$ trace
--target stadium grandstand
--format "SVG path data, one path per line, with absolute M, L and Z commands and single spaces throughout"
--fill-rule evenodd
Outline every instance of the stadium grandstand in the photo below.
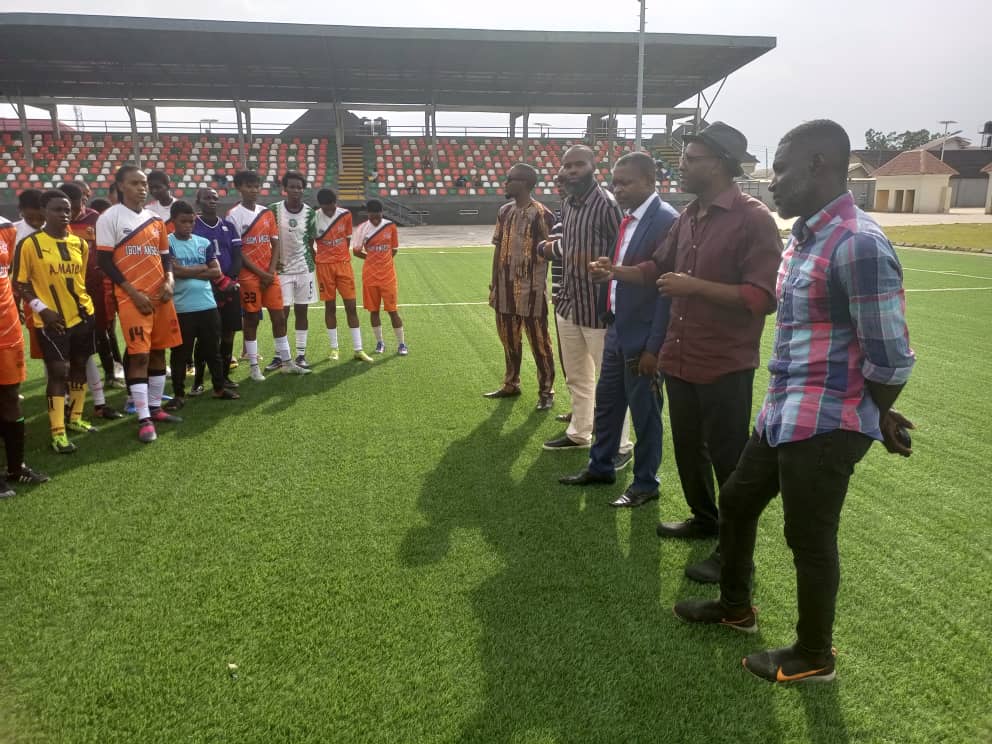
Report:
M 617 125 L 617 116 L 635 113 L 637 33 L 449 30 L 216 22 L 205 28 L 201 21 L 48 14 L 0 13 L 9 40 L 0 50 L 0 93 L 17 114 L 0 129 L 0 211 L 9 213 L 18 191 L 28 187 L 42 188 L 71 176 L 86 179 L 97 196 L 105 191 L 117 167 L 127 161 L 169 173 L 177 196 L 190 196 L 199 186 L 213 186 L 231 202 L 233 172 L 246 167 L 260 171 L 263 197 L 279 195 L 278 177 L 288 168 L 305 173 L 312 191 L 327 186 L 338 189 L 343 205 L 355 207 L 372 195 L 384 200 L 389 216 L 401 223 L 490 222 L 502 200 L 502 179 L 512 162 L 528 161 L 539 170 L 538 198 L 555 199 L 554 179 L 565 149 L 578 142 L 594 147 L 600 176 L 606 180 L 614 160 L 636 146 L 632 135 Z M 665 118 L 666 127 L 648 134 L 642 143 L 658 160 L 660 185 L 674 203 L 681 201 L 675 171 L 681 148 L 681 133 L 697 128 L 715 101 L 703 93 L 741 67 L 775 47 L 775 38 L 672 34 L 646 34 L 643 114 Z M 226 132 L 191 124 L 178 128 L 157 114 L 171 107 L 229 108 L 236 123 Z M 60 121 L 58 106 L 123 106 L 128 116 L 126 126 Z M 438 112 L 505 113 L 506 128 L 462 128 L 460 135 L 437 126 Z M 307 113 L 280 131 L 261 131 L 252 121 L 253 111 L 303 108 Z M 391 127 L 385 119 L 360 118 L 362 112 L 424 112 L 423 128 Z M 587 126 L 567 131 L 530 122 L 533 114 L 582 114 Z M 28 108 L 48 110 L 48 121 L 28 119 Z M 148 115 L 149 126 L 139 128 L 139 111 Z M 78 45 L 79 31 L 85 31 L 88 44 Z

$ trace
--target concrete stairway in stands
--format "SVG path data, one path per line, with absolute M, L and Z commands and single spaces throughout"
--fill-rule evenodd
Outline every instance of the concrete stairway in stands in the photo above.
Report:
M 365 201 L 366 171 L 364 157 L 364 148 L 360 145 L 343 145 L 342 150 L 342 168 L 338 176 L 338 198 L 342 201 Z

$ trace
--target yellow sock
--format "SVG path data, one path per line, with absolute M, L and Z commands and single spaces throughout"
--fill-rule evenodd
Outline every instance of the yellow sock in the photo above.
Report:
M 51 433 L 53 437 L 65 434 L 65 396 L 47 397 Z
M 82 418 L 85 400 L 86 388 L 85 384 L 70 383 L 69 387 L 70 391 L 70 421 L 77 421 Z

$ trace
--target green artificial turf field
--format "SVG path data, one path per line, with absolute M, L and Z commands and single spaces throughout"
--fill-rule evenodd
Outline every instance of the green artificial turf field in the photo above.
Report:
M 605 506 L 631 479 L 628 469 L 615 487 L 572 489 L 557 485 L 557 476 L 583 467 L 584 453 L 545 453 L 539 445 L 563 430 L 550 414 L 537 413 L 533 362 L 524 354 L 523 397 L 498 403 L 480 397 L 502 380 L 502 353 L 486 298 L 489 249 L 403 250 L 397 260 L 410 357 L 399 358 L 387 326 L 388 353 L 369 367 L 350 361 L 348 334 L 342 331 L 342 361 L 329 363 L 321 311 L 310 312 L 312 375 L 251 383 L 241 365 L 242 401 L 190 400 L 177 427 L 159 426 L 159 442 L 139 445 L 133 417 L 74 439 L 80 450 L 70 457 L 49 452 L 42 372 L 33 364 L 25 385 L 29 464 L 52 474 L 52 481 L 0 503 L 0 742 L 651 742 L 978 743 L 991 737 L 992 647 L 988 609 L 992 507 L 990 496 L 992 258 L 902 250 L 912 340 L 920 361 L 898 407 L 917 423 L 912 458 L 903 461 L 874 446 L 853 479 L 840 530 L 843 577 L 835 631 L 839 679 L 832 685 L 780 688 L 760 682 L 740 669 L 744 653 L 793 642 L 795 579 L 776 500 L 762 518 L 756 560 L 760 633 L 756 637 L 682 625 L 670 613 L 674 600 L 717 593 L 682 578 L 684 564 L 707 555 L 712 545 L 658 541 L 654 523 L 687 515 L 668 441 L 662 465 L 662 500 L 630 513 Z M 568 392 L 560 378 L 555 413 L 568 411 Z M 754 405 L 759 406 L 768 374 L 758 370 Z M 267 322 L 260 333 L 264 355 L 273 353 Z M 373 342 L 363 313 L 366 349 Z

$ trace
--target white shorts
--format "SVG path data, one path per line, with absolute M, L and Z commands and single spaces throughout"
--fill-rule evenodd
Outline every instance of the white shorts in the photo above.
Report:
M 301 273 L 297 274 L 280 274 L 279 279 L 281 286 L 284 306 L 312 304 L 316 299 L 314 288 L 314 277 L 312 273 Z

